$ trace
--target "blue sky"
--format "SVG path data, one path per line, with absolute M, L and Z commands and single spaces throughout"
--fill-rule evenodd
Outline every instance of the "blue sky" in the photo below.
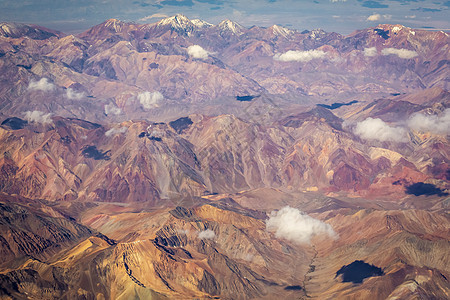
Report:
M 400 24 L 415 28 L 442 29 L 447 31 L 450 27 L 449 16 L 450 8 L 450 1 L 446 0 L 308 0 L 301 1 L 289 0 L 233 0 L 227 1 L 221 0 L 86 0 L 0 0 L 0 21 L 11 21 L 37 24 L 68 33 L 75 33 L 83 31 L 110 18 L 116 18 L 124 21 L 142 23 L 154 23 L 163 17 L 181 13 L 192 19 L 199 18 L 215 24 L 224 19 L 230 19 L 248 27 L 253 25 L 264 26 L 270 26 L 276 24 L 299 30 L 321 28 L 327 31 L 332 31 L 347 34 L 355 30 L 370 27 L 382 23 Z

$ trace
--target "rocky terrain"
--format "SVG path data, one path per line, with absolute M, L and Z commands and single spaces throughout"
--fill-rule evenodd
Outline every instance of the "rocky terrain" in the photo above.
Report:
M 278 26 L 245 28 L 227 19 L 216 25 L 178 15 L 153 24 L 134 24 L 111 19 L 75 36 L 33 25 L 0 23 L 0 299 L 271 299 L 275 296 L 288 299 L 444 299 L 450 296 L 449 227 L 450 153 L 449 34 L 419 30 L 397 25 L 381 25 L 344 36 L 319 30 L 299 32 Z
M 77 36 L 69 35 L 36 26 L 1 22 L 0 41 L 0 65 L 2 80 L 0 88 L 0 101 L 3 115 L 18 115 L 26 109 L 54 113 L 61 116 L 81 118 L 92 121 L 116 119 L 122 120 L 167 115 L 173 117 L 183 111 L 202 113 L 210 103 L 234 105 L 234 96 L 284 95 L 295 104 L 340 101 L 356 98 L 361 101 L 437 87 L 448 89 L 449 38 L 447 33 L 411 29 L 400 25 L 384 25 L 357 31 L 347 36 L 316 30 L 301 33 L 278 26 L 245 28 L 228 20 L 214 26 L 198 20 L 190 20 L 182 15 L 177 15 L 153 24 L 136 24 L 110 19 Z M 215 105 L 214 113 L 225 113 Z

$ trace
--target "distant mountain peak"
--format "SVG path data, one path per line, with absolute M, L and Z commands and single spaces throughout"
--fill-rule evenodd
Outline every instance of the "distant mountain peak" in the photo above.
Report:
M 273 25 L 273 26 L 269 28 L 271 28 L 274 35 L 280 35 L 286 37 L 293 33 L 293 31 L 287 28 L 277 25 Z
M 219 29 L 224 32 L 230 32 L 237 35 L 241 34 L 241 33 L 244 28 L 244 27 L 239 24 L 228 19 L 227 19 L 225 20 L 224 20 L 218 24 Z
M 160 26 L 166 26 L 168 25 L 175 28 L 183 28 L 188 25 L 192 25 L 193 23 L 185 16 L 181 14 L 175 14 L 177 15 L 160 20 L 157 24 Z
M 392 27 L 392 32 L 396 33 L 397 32 L 398 32 L 403 29 L 405 28 L 407 28 L 401 25 L 396 25 Z
M 41 40 L 46 39 L 53 36 L 63 36 L 65 35 L 59 32 L 46 28 L 36 25 L 31 25 L 19 23 L 11 22 L 0 22 L 0 36 L 16 38 L 24 36 L 34 39 Z
M 317 39 L 316 40 L 321 38 L 325 36 L 326 34 L 326 33 L 323 29 L 319 28 L 318 29 L 314 29 L 309 33 L 309 37 L 313 39 Z
M 23 24 L 8 22 L 0 22 L 0 29 L 6 32 L 9 32 L 14 29 L 20 27 L 24 27 L 24 25 Z
M 157 23 L 158 28 L 159 27 L 164 27 L 168 26 L 169 27 L 173 30 L 180 32 L 183 32 L 189 35 L 197 26 L 189 19 L 185 16 L 181 14 L 177 14 L 174 16 L 163 19 Z
M 123 28 L 124 24 L 125 23 L 117 19 L 112 18 L 107 20 L 103 23 L 104 27 L 106 27 L 113 30 L 117 33 L 121 32 Z
M 376 27 L 377 29 L 390 30 L 391 33 L 397 33 L 403 30 L 411 31 L 412 29 L 409 27 L 404 26 L 399 24 L 380 24 Z
M 213 26 L 213 24 L 212 24 L 200 19 L 194 19 L 190 21 L 197 27 L 202 28 L 208 28 Z

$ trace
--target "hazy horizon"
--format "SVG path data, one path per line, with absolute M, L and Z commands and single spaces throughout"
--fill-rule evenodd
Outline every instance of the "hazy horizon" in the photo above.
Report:
M 182 0 L 130 1 L 118 0 L 72 1 L 64 0 L 57 3 L 47 0 L 38 2 L 21 0 L 15 1 L 8 0 L 0 2 L 0 21 L 35 24 L 68 33 L 79 33 L 108 19 L 115 18 L 126 22 L 147 23 L 153 23 L 176 14 L 182 14 L 191 19 L 197 18 L 216 24 L 225 19 L 229 19 L 247 27 L 255 26 L 268 27 L 276 24 L 301 31 L 321 28 L 329 32 L 337 32 L 343 34 L 349 34 L 355 30 L 375 26 L 379 24 L 399 24 L 413 28 L 431 30 L 449 30 L 450 26 L 447 15 L 450 5 L 450 1 L 388 0 L 369 1 L 357 0 L 295 1 L 291 0 L 239 1 L 228 2 L 220 0 Z

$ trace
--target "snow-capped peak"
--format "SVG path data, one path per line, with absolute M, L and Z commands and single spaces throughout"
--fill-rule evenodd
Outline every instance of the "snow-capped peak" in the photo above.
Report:
M 26 27 L 24 24 L 16 23 L 1 22 L 0 25 L 0 34 L 3 35 L 8 36 L 16 34 L 21 30 L 22 30 Z
M 227 20 L 222 21 L 218 26 L 219 27 L 221 31 L 230 32 L 231 32 L 238 35 L 242 33 L 241 32 L 244 28 L 244 27 L 237 23 L 231 21 L 227 19 Z
M 393 33 L 397 33 L 403 30 L 410 31 L 412 30 L 410 29 L 412 28 L 408 27 L 398 24 L 392 26 L 391 30 Z
M 403 29 L 403 26 L 399 25 L 397 25 L 392 28 L 392 32 L 396 33 Z
M 38 40 L 46 39 L 52 36 L 56 36 L 57 34 L 56 32 L 45 28 L 34 25 L 30 25 L 26 24 L 11 22 L 0 22 L 0 36 L 16 38 L 23 36 L 34 39 L 40 39 Z
M 198 19 L 194 19 L 190 21 L 197 27 L 200 28 L 208 28 L 213 26 L 213 24 L 211 24 L 203 20 Z
M 104 24 L 104 26 L 108 28 L 112 28 L 116 33 L 121 32 L 124 24 L 123 22 L 117 19 L 108 19 Z
M 185 16 L 181 14 L 177 14 L 177 15 L 167 18 L 164 19 L 158 22 L 157 25 L 159 27 L 165 26 L 169 26 L 172 30 L 177 32 L 181 34 L 185 34 L 189 36 L 197 29 L 196 25 L 190 20 Z
M 278 25 L 273 25 L 272 28 L 273 34 L 276 35 L 280 35 L 284 37 L 286 37 L 291 34 L 292 34 L 293 31 L 288 29 L 288 28 L 283 27 Z
M 186 27 L 190 27 L 194 24 L 185 16 L 181 14 L 177 14 L 177 15 L 163 19 L 157 23 L 160 26 L 164 26 L 168 25 L 176 29 L 186 29 Z
M 320 29 L 315 29 L 310 32 L 309 37 L 313 39 L 317 39 L 316 40 L 321 38 L 325 36 L 326 34 L 327 33 L 323 30 L 319 28 Z

